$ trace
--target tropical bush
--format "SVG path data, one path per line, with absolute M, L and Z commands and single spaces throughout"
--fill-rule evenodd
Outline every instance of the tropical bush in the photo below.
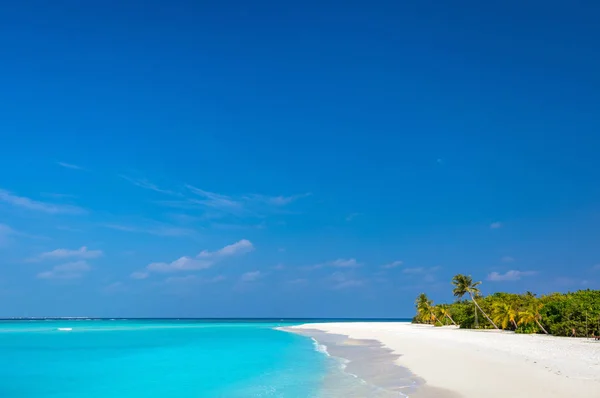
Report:
M 545 333 L 561 336 L 600 336 L 600 290 L 583 290 L 566 293 L 555 293 L 539 297 L 532 293 L 516 294 L 499 292 L 483 297 L 479 289 L 480 282 L 474 282 L 470 276 L 458 274 L 452 280 L 454 294 L 458 299 L 454 303 L 435 305 L 424 293 L 420 294 L 416 302 L 417 313 L 412 323 L 426 323 L 438 326 L 457 324 L 462 328 L 494 328 L 514 331 L 518 333 Z

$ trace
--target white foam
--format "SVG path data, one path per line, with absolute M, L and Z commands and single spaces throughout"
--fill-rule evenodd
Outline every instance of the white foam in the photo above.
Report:
M 324 354 L 329 357 L 330 357 L 330 355 L 325 345 L 319 344 L 317 340 L 311 337 L 311 338 L 313 341 L 315 348 L 316 351 Z
M 59 331 L 72 331 L 72 328 L 58 328 Z

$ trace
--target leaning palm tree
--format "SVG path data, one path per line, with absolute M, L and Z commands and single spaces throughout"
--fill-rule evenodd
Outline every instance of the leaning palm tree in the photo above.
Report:
M 516 322 L 517 314 L 517 310 L 506 301 L 497 301 L 493 303 L 493 310 L 492 317 L 494 321 L 500 324 L 503 329 L 507 329 L 510 322 L 516 329 L 518 327 Z
M 453 319 L 450 314 L 450 306 L 447 304 L 439 304 L 438 307 L 439 313 L 441 318 L 447 318 L 455 325 L 457 325 L 455 321 Z
M 427 321 L 427 323 L 438 321 L 439 323 L 439 320 L 435 314 L 433 307 L 433 302 L 429 299 L 425 293 L 421 293 L 418 297 L 415 303 L 417 308 L 417 312 L 420 319 Z
M 475 299 L 475 297 L 481 294 L 477 286 L 481 284 L 481 282 L 473 282 L 472 277 L 460 274 L 453 276 L 452 284 L 456 287 L 452 290 L 455 297 L 462 298 L 466 294 L 468 294 L 476 307 L 475 314 L 478 308 L 481 312 L 496 329 L 500 329 L 498 327 L 492 320 L 481 308 Z
M 540 311 L 543 307 L 542 303 L 534 299 L 528 305 L 524 310 L 518 313 L 519 318 L 518 325 L 526 324 L 530 324 L 535 322 L 541 329 L 545 334 L 549 334 L 547 330 L 542 326 L 541 321 L 542 317 Z

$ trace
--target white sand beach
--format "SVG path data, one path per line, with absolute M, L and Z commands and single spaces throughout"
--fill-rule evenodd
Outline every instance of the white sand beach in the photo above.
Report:
M 346 335 L 353 339 L 366 339 L 377 340 L 400 356 L 397 360 L 397 364 L 408 369 L 414 374 L 425 381 L 425 386 L 442 389 L 454 393 L 449 395 L 470 398 L 521 398 L 551 398 L 555 397 L 600 398 L 600 342 L 589 339 L 567 338 L 538 335 L 523 335 L 505 332 L 462 330 L 451 327 L 436 328 L 425 325 L 414 325 L 407 323 L 366 323 L 335 323 L 309 324 L 293 327 L 297 329 L 316 329 L 329 333 Z M 418 392 L 412 396 L 420 396 Z

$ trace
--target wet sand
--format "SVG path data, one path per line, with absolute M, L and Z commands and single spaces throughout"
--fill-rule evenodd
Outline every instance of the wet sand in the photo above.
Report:
M 407 397 L 430 398 L 458 398 L 459 395 L 446 390 L 425 385 L 424 381 L 413 374 L 407 369 L 398 365 L 397 361 L 400 355 L 385 347 L 378 340 L 352 339 L 345 335 L 329 333 L 316 329 L 280 328 L 280 330 L 303 335 L 313 339 L 326 348 L 327 355 L 339 360 L 343 367 L 344 372 L 357 378 L 362 382 L 344 386 L 339 386 L 341 378 L 332 375 L 324 380 L 322 391 L 323 397 L 363 398 L 367 397 L 380 398 Z

